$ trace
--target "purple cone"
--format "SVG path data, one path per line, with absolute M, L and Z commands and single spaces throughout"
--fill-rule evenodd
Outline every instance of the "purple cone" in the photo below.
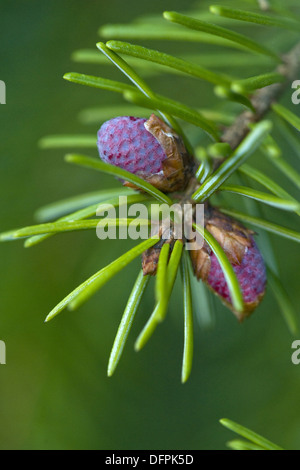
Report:
M 245 304 L 255 302 L 257 302 L 260 295 L 264 293 L 267 279 L 265 265 L 261 254 L 253 239 L 252 246 L 246 249 L 246 252 L 240 265 L 233 265 L 233 268 L 236 274 L 241 287 Z M 223 299 L 229 303 L 231 303 L 231 299 L 228 287 L 223 273 L 219 263 L 215 255 L 211 254 L 211 268 L 207 280 L 208 283 L 216 293 L 220 295 Z
M 147 119 L 126 116 L 114 118 L 104 123 L 98 132 L 98 139 L 97 144 L 100 156 L 103 161 L 121 168 L 135 174 L 149 176 L 156 174 L 162 171 L 162 161 L 166 159 L 166 155 L 160 144 L 152 134 L 145 129 L 144 124 Z

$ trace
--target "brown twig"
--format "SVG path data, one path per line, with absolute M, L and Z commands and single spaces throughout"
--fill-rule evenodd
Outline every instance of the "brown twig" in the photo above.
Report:
M 276 72 L 282 74 L 286 79 L 284 82 L 268 86 L 254 93 L 251 99 L 252 104 L 255 110 L 255 113 L 248 110 L 240 114 L 232 125 L 226 129 L 222 136 L 221 140 L 224 142 L 229 143 L 233 150 L 242 142 L 250 130 L 250 125 L 261 120 L 267 113 L 270 109 L 273 103 L 278 100 L 289 84 L 292 81 L 296 79 L 300 66 L 300 43 L 298 43 L 290 52 L 283 57 L 283 63 L 277 67 Z M 221 163 L 218 160 L 218 165 Z

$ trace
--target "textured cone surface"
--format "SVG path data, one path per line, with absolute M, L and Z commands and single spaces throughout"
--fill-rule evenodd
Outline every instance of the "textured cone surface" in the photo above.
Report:
M 242 292 L 245 305 L 245 313 L 251 313 L 259 303 L 264 295 L 266 283 L 266 270 L 262 256 L 253 239 L 253 244 L 248 249 L 247 247 L 241 263 L 233 265 L 233 268 L 238 279 Z M 221 267 L 215 255 L 211 254 L 210 258 L 211 266 L 206 282 L 213 290 L 217 294 L 224 300 L 224 302 L 231 305 L 231 299 L 228 287 Z
M 166 155 L 160 144 L 154 136 L 146 130 L 145 125 L 146 119 L 125 116 L 112 119 L 104 123 L 98 132 L 98 148 L 101 159 L 107 163 L 112 164 L 135 174 L 149 176 L 162 172 L 162 161 L 166 159 Z
M 222 300 L 237 316 L 240 320 L 251 313 L 258 305 L 264 296 L 267 278 L 264 261 L 260 252 L 253 238 L 253 232 L 247 229 L 241 224 L 233 219 L 223 214 L 208 204 L 205 209 L 205 227 L 214 237 L 222 247 L 232 265 L 240 285 L 243 296 L 245 307 L 244 312 L 238 313 L 233 310 L 231 299 L 226 280 L 220 265 L 216 257 L 207 244 L 206 242 L 201 249 L 192 251 L 190 253 L 195 275 L 198 279 L 202 279 Z

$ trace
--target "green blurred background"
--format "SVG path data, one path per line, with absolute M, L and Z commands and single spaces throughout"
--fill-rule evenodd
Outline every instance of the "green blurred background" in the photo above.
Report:
M 234 437 L 217 422 L 221 418 L 226 417 L 252 428 L 286 448 L 300 448 L 300 368 L 291 363 L 291 338 L 270 291 L 252 319 L 240 326 L 228 310 L 216 303 L 216 327 L 208 332 L 196 327 L 194 366 L 190 380 L 182 386 L 180 380 L 183 339 L 183 325 L 180 288 L 176 289 L 167 320 L 159 328 L 145 349 L 136 355 L 132 345 L 154 306 L 151 289 L 147 292 L 116 374 L 109 380 L 106 376 L 107 362 L 119 321 L 139 266 L 138 260 L 121 273 L 77 313 L 65 313 L 49 324 L 44 324 L 44 317 L 56 303 L 83 280 L 126 250 L 132 243 L 124 241 L 99 242 L 92 232 L 59 235 L 38 246 L 25 250 L 20 242 L 0 245 L 1 272 L 0 291 L 0 339 L 7 343 L 7 365 L 0 366 L 0 449 L 223 449 L 227 440 Z M 7 105 L 0 108 L 0 231 L 34 223 L 33 213 L 41 206 L 65 197 L 117 185 L 113 178 L 64 164 L 62 150 L 43 151 L 38 148 L 37 141 L 46 134 L 96 132 L 97 126 L 84 129 L 76 117 L 82 108 L 120 103 L 120 96 L 69 84 L 62 79 L 64 72 L 79 71 L 123 80 L 119 71 L 108 68 L 75 64 L 69 58 L 74 49 L 95 47 L 99 25 L 131 21 L 136 15 L 186 8 L 193 3 L 176 0 L 131 1 L 71 0 L 42 2 L 37 0 L 1 0 L 0 31 L 0 78 L 7 84 Z M 191 79 L 181 79 L 171 75 L 162 82 L 152 77 L 153 88 L 189 104 L 210 107 L 211 87 Z M 294 243 L 273 237 L 272 241 L 277 252 L 284 283 L 294 304 L 299 306 L 299 249 Z M 270 211 L 270 219 L 295 228 L 297 221 L 293 216 Z M 260 162 L 260 167 L 292 192 L 289 183 L 265 162 Z M 162 50 L 181 53 L 185 45 L 161 44 Z M 191 52 L 203 46 L 188 44 Z

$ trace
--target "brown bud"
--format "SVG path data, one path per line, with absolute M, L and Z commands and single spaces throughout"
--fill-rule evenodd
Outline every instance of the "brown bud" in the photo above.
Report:
M 168 229 L 168 238 L 164 237 L 162 232 L 162 228 L 161 226 L 157 232 L 161 238 L 158 243 L 157 243 L 152 247 L 145 251 L 142 255 L 142 264 L 143 274 L 145 275 L 149 274 L 150 275 L 156 275 L 159 258 L 162 246 L 166 243 L 170 244 L 170 251 L 169 256 L 170 256 L 176 240 L 175 239 L 172 229 L 169 231 Z
M 233 264 L 240 264 L 245 253 L 246 248 L 252 246 L 252 236 L 254 232 L 246 228 L 239 222 L 223 214 L 211 206 L 207 205 L 205 211 L 205 227 L 219 243 L 225 252 L 229 260 Z

